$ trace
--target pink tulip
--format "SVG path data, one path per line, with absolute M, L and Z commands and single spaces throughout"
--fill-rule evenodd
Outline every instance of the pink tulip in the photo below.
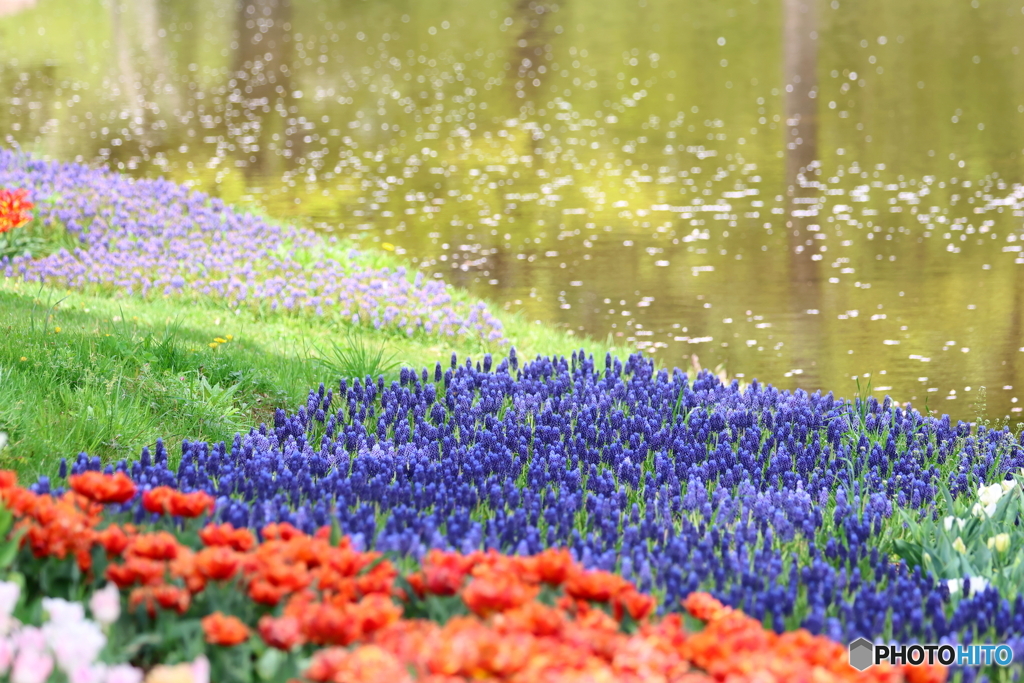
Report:
M 10 679 L 12 683 L 45 683 L 53 669 L 54 665 L 52 657 L 37 649 L 28 648 L 20 650 L 15 660 Z
M 6 674 L 12 662 L 14 655 L 14 649 L 11 641 L 6 638 L 2 638 L 0 641 L 0 677 Z
M 141 670 L 126 664 L 121 664 L 109 668 L 107 672 L 106 683 L 142 683 L 143 679 L 143 674 Z
M 89 600 L 89 609 L 95 621 L 105 626 L 116 622 L 120 615 L 121 609 L 121 597 L 118 587 L 112 583 L 108 583 L 104 588 L 95 592 Z

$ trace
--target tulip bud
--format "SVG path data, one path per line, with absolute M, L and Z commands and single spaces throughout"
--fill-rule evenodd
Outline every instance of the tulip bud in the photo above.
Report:
M 1001 553 L 1006 551 L 1009 547 L 1010 543 L 1010 539 L 1009 534 L 1004 532 L 988 539 L 987 545 L 990 550 L 994 549 L 996 551 Z
M 962 539 L 959 535 L 952 545 L 953 549 L 961 553 L 966 553 L 967 549 Z
M 4 581 L 0 583 L 0 616 L 8 617 L 12 614 L 18 602 L 20 596 L 21 588 L 19 584 L 12 582 Z
M 104 626 L 116 622 L 120 615 L 121 607 L 120 592 L 115 584 L 109 582 L 104 588 L 95 592 L 89 601 L 90 611 L 95 621 Z

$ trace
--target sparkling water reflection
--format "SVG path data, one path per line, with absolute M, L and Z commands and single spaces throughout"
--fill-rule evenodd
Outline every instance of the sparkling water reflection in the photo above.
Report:
M 852 395 L 856 378 L 874 392 L 965 418 L 1015 416 L 1024 379 L 1022 313 L 1024 182 L 1024 66 L 1019 55 L 1024 18 L 1019 3 L 1003 2 L 755 0 L 688 3 L 654 0 L 613 3 L 456 0 L 335 3 L 309 0 L 134 0 L 128 3 L 40 0 L 0 18 L 0 130 L 12 144 L 48 157 L 102 163 L 139 176 L 165 175 L 234 201 L 375 244 L 388 243 L 413 264 L 525 315 L 600 337 L 610 334 L 652 352 L 667 365 L 722 364 L 735 376 Z

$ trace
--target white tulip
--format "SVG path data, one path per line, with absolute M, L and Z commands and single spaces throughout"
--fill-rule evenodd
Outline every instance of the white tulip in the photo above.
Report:
M 1003 488 L 999 483 L 980 487 L 978 493 L 978 498 L 982 505 L 987 506 L 996 504 L 1004 494 Z
M 989 581 L 982 577 L 969 577 L 969 587 L 972 592 L 979 592 L 984 590 L 990 586 Z
M 992 517 L 995 513 L 997 507 L 997 503 L 992 503 L 982 507 L 982 503 L 976 503 L 972 509 L 972 514 L 977 517 L 986 517 L 984 516 Z
M 979 577 L 969 577 L 969 582 L 968 586 L 971 590 L 972 594 L 982 591 L 990 585 L 986 579 Z M 947 585 L 951 594 L 959 592 L 963 587 L 964 583 L 964 579 L 951 579 L 947 581 Z
M 954 522 L 957 523 L 959 529 L 961 530 L 965 527 L 967 520 L 962 519 L 954 516 L 946 516 L 943 521 L 944 527 L 946 531 L 951 531 L 953 526 Z

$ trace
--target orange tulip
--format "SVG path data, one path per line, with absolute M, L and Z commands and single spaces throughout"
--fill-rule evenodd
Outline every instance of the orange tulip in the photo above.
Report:
M 308 609 L 302 620 L 303 631 L 309 641 L 319 645 L 348 645 L 362 636 L 360 625 L 347 611 L 333 605 L 320 603 L 311 605 Z
M 541 581 L 554 585 L 560 585 L 566 580 L 573 565 L 573 558 L 567 549 L 547 549 L 535 557 L 536 561 L 535 568 Z
M 156 533 L 141 534 L 131 539 L 127 550 L 128 554 L 155 560 L 172 560 L 177 556 L 179 549 L 178 541 L 173 535 L 166 531 L 154 532 Z
M 162 608 L 175 611 L 183 615 L 188 609 L 191 603 L 191 595 L 188 591 L 178 587 L 164 584 L 154 588 L 153 593 L 157 602 Z
M 412 678 L 403 664 L 395 655 L 376 645 L 367 645 L 352 651 L 336 648 L 324 650 L 315 655 L 305 676 L 311 680 L 318 683 L 334 682 L 349 683 L 412 683 Z
M 206 642 L 215 645 L 230 647 L 240 644 L 249 638 L 249 630 L 242 621 L 236 617 L 225 615 L 218 611 L 202 619 L 201 623 L 205 636 Z
M 170 514 L 186 518 L 195 518 L 200 516 L 205 513 L 212 514 L 215 508 L 215 499 L 204 491 L 196 491 L 189 493 L 176 492 L 177 494 L 170 499 Z
M 514 577 L 504 574 L 495 573 L 488 576 L 474 579 L 462 592 L 463 601 L 476 615 L 485 616 L 494 612 L 501 612 L 524 604 L 533 599 L 539 592 L 538 587 L 526 585 Z
M 160 486 L 149 490 L 143 493 L 142 500 L 143 508 L 151 513 L 193 518 L 198 517 L 207 512 L 212 512 L 215 505 L 214 499 L 207 493 L 200 491 L 189 493 L 184 493 L 167 486 Z
M 208 525 L 199 532 L 200 538 L 206 546 L 223 546 L 230 547 L 239 552 L 247 552 L 255 546 L 255 536 L 247 529 L 236 529 L 226 522 L 219 525 Z
M 162 562 L 141 557 L 130 557 L 123 565 L 110 565 L 107 569 L 107 578 L 122 588 L 126 588 L 136 583 L 144 585 L 157 585 L 164 581 L 167 566 Z
M 599 602 L 608 602 L 622 591 L 632 587 L 630 583 L 623 578 L 607 572 L 593 570 L 595 571 L 576 571 L 571 573 L 565 583 L 565 590 L 567 594 L 577 599 Z
M 281 650 L 288 651 L 305 641 L 302 631 L 300 620 L 295 617 L 287 616 L 276 618 L 266 615 L 259 620 L 258 631 L 263 640 L 270 646 Z
M 170 498 L 176 491 L 169 486 L 160 486 L 143 492 L 141 500 L 142 506 L 146 511 L 152 514 L 167 514 L 170 506 Z
M 128 547 L 130 540 L 124 529 L 116 525 L 112 525 L 97 534 L 97 540 L 104 548 L 108 557 L 113 557 L 121 555 Z
M 232 578 L 238 570 L 240 562 L 236 553 L 232 549 L 221 547 L 213 547 L 204 549 L 195 555 L 195 564 L 198 571 L 205 579 L 219 581 Z
M 205 590 L 207 579 L 199 570 L 196 559 L 197 554 L 186 548 L 179 548 L 177 555 L 168 565 L 172 576 L 183 580 L 191 593 L 195 594 Z
M 5 189 L 0 189 L 0 234 L 24 225 L 31 220 L 31 212 L 35 205 L 27 199 L 28 191 L 24 189 L 13 190 Z
M 297 538 L 305 536 L 302 532 L 289 523 L 285 522 L 281 523 L 272 523 L 263 527 L 262 532 L 264 539 L 287 541 Z
M 101 504 L 124 503 L 133 498 L 136 492 L 136 486 L 127 475 L 122 472 L 116 472 L 111 475 L 90 471 L 79 475 L 72 475 L 68 480 L 72 490 L 89 499 Z
M 284 598 L 290 592 L 287 588 L 275 585 L 265 579 L 259 578 L 250 583 L 248 593 L 251 599 L 256 603 L 271 606 L 275 606 L 281 602 Z

